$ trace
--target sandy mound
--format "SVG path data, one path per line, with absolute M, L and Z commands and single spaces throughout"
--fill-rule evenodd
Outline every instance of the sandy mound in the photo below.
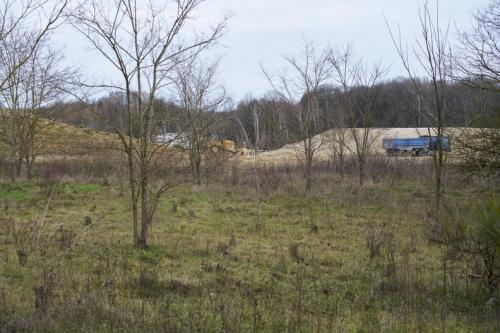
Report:
M 317 151 L 316 156 L 319 159 L 328 159 L 332 157 L 334 152 L 334 148 L 338 143 L 338 135 L 343 131 L 348 152 L 346 154 L 354 154 L 356 150 L 356 145 L 354 137 L 354 130 L 359 140 L 363 140 L 364 134 L 366 129 L 359 128 L 355 129 L 348 128 L 346 129 L 335 129 L 319 134 L 313 138 L 313 145 Z M 421 135 L 429 135 L 429 128 L 372 128 L 368 130 L 368 140 L 372 154 L 386 154 L 382 146 L 382 140 L 386 138 L 393 138 L 397 137 L 404 138 L 409 138 L 418 137 Z M 259 159 L 263 162 L 275 163 L 295 159 L 303 154 L 303 142 L 296 142 L 298 143 L 288 144 L 279 149 L 262 153 L 259 155 Z M 447 128 L 446 133 L 451 139 L 453 145 L 453 139 L 462 134 L 465 128 Z M 436 131 L 432 128 L 430 135 L 435 135 Z

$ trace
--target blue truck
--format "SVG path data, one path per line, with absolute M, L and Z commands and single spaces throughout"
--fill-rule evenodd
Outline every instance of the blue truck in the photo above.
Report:
M 434 155 L 440 146 L 445 151 L 451 151 L 451 146 L 450 139 L 446 136 L 432 136 L 424 135 L 417 138 L 397 138 L 383 139 L 382 145 L 388 156 L 406 155 L 417 156 L 429 156 Z

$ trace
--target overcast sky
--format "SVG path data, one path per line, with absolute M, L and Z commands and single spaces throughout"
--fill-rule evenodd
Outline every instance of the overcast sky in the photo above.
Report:
M 296 54 L 300 48 L 303 38 L 312 39 L 319 43 L 342 46 L 349 42 L 353 42 L 355 53 L 370 62 L 381 62 L 390 68 L 389 76 L 393 77 L 402 74 L 401 69 L 384 20 L 384 14 L 392 26 L 400 24 L 403 36 L 413 43 L 418 31 L 418 14 L 419 0 L 207 0 L 199 14 L 215 20 L 224 12 L 229 12 L 233 15 L 229 22 L 229 30 L 222 40 L 223 47 L 213 52 L 223 55 L 220 68 L 220 75 L 233 99 L 237 101 L 249 94 L 258 98 L 271 88 L 260 71 L 260 63 L 269 71 L 277 71 L 284 66 L 282 56 Z M 104 60 L 90 50 L 86 42 L 75 33 L 68 32 L 63 40 L 66 56 L 71 62 L 82 65 L 91 72 L 112 76 L 110 69 L 104 64 Z M 440 15 L 442 22 L 450 22 L 452 32 L 470 27 L 470 14 L 488 3 L 488 0 L 440 0 Z

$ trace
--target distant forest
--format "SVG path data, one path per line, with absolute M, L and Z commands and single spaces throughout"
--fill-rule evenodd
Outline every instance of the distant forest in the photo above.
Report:
M 274 149 L 301 139 L 296 110 L 297 106 L 284 101 L 271 92 L 264 97 L 256 98 L 249 97 L 236 104 L 227 106 L 225 110 L 204 115 L 212 118 L 212 131 L 234 140 L 241 144 L 245 143 L 252 146 L 255 139 L 255 114 L 258 118 L 261 147 L 268 149 Z M 370 89 L 374 89 L 377 96 L 373 109 L 373 127 L 423 127 L 432 126 L 432 121 L 426 115 L 426 110 L 431 109 L 432 105 L 419 105 L 411 82 L 406 79 L 395 79 L 378 84 Z M 470 88 L 464 84 L 457 83 L 447 86 L 446 97 L 447 109 L 445 124 L 450 127 L 500 127 L 500 96 L 488 90 L 483 91 Z M 56 120 L 81 127 L 87 127 L 112 132 L 111 123 L 126 123 L 125 98 L 117 92 L 93 101 L 94 107 L 101 115 L 97 117 L 82 104 L 76 103 L 60 104 L 55 107 Z M 156 124 L 156 135 L 168 132 L 181 132 L 186 128 L 188 121 L 182 109 L 173 101 L 159 97 L 155 104 Z M 323 86 L 319 92 L 319 112 L 316 129 L 319 134 L 334 127 L 336 117 L 339 112 L 344 93 L 335 86 Z M 423 82 L 423 88 L 430 93 L 431 85 Z M 350 92 L 356 96 L 359 87 Z M 362 93 L 357 97 L 362 99 Z

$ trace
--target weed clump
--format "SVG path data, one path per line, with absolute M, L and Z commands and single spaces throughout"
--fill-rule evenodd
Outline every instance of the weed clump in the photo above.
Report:
M 299 250 L 300 244 L 298 243 L 292 243 L 289 248 L 289 252 L 291 257 L 295 262 L 299 262 L 303 261 L 303 257 L 301 255 Z
M 49 269 L 44 267 L 42 272 L 41 283 L 42 284 L 33 286 L 33 290 L 35 295 L 35 309 L 37 313 L 40 317 L 44 317 L 46 314 L 49 306 L 54 296 L 55 279 L 55 275 L 53 269 Z

